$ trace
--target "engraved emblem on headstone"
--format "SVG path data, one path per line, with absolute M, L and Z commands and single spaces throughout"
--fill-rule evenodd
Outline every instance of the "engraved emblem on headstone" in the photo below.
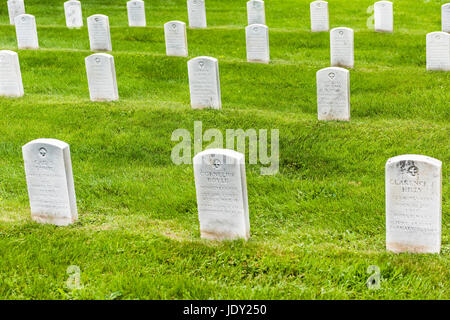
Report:
M 39 149 L 39 154 L 40 152 L 41 157 L 45 157 L 47 153 L 47 150 L 43 147 Z

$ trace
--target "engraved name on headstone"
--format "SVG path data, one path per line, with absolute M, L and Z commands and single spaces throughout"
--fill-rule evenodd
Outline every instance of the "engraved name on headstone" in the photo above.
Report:
M 207 26 L 205 0 L 188 0 L 187 3 L 188 12 L 189 26 L 191 28 L 206 28 Z
M 66 25 L 69 28 L 81 28 L 83 25 L 83 21 L 82 14 L 81 5 L 80 1 L 74 0 L 69 0 L 71 1 L 66 1 L 64 4 L 65 13 Z
M 269 38 L 268 27 L 264 25 L 258 24 L 254 24 L 246 27 L 246 41 L 247 57 L 247 61 L 249 62 L 270 63 L 269 42 Z
M 15 24 L 15 17 L 19 15 L 25 14 L 25 10 L 24 1 L 22 0 L 8 0 L 7 3 L 9 16 L 10 24 L 13 25 Z
M 450 33 L 450 3 L 448 3 L 441 6 L 441 17 L 442 31 L 445 32 Z
M 442 71 L 450 71 L 450 34 L 445 32 L 433 32 L 426 35 L 426 50 L 427 66 L 427 70 Z
M 189 60 L 188 63 L 189 85 L 190 89 L 191 105 L 193 109 L 211 108 L 216 109 L 221 109 L 221 97 L 219 73 L 218 60 L 214 58 L 202 56 Z
M 15 52 L 7 50 L 2 50 L 0 53 L 0 96 L 13 97 L 20 97 L 24 95 L 24 92 L 20 68 L 18 54 Z
M 27 14 L 23 14 L 15 17 L 15 26 L 18 45 L 18 49 L 39 49 L 38 37 L 35 19 L 36 18 L 32 15 Z
M 186 23 L 179 21 L 169 21 L 164 26 L 165 37 L 166 49 L 166 54 L 169 56 L 180 56 L 187 57 L 188 55 L 187 39 L 186 30 Z
M 324 1 L 315 1 L 310 4 L 311 29 L 312 32 L 329 32 L 329 19 L 328 2 Z
M 86 69 L 87 73 L 90 96 L 91 101 L 113 101 L 119 99 L 114 60 L 113 56 L 105 53 L 96 53 L 85 58 Z
M 264 25 L 266 24 L 265 15 L 265 10 L 264 1 L 260 0 L 252 0 L 247 2 L 247 11 L 248 25 L 256 24 L 260 24 Z
M 350 76 L 349 71 L 343 68 L 335 67 L 323 68 L 317 72 L 317 93 L 318 115 L 318 120 L 333 120 L 350 121 Z
M 375 32 L 393 32 L 393 3 L 389 1 L 379 1 L 374 4 L 374 16 Z
M 87 19 L 88 28 L 90 44 L 90 51 L 112 51 L 111 39 L 109 23 L 109 19 L 106 15 L 97 14 L 89 17 Z
M 145 6 L 144 1 L 138 0 L 127 1 L 127 9 L 129 25 L 131 27 L 145 27 L 146 25 Z
M 354 33 L 352 29 L 343 27 L 332 29 L 330 33 L 330 41 L 331 63 L 332 66 L 339 66 L 349 68 L 354 68 Z
M 41 223 L 48 223 L 60 226 L 65 226 L 73 223 L 78 219 L 77 208 L 69 145 L 65 142 L 54 139 L 38 139 L 30 142 L 22 147 L 28 192 L 31 210 L 31 216 L 34 221 Z
M 441 244 L 442 204 L 442 162 L 436 159 L 421 155 L 401 155 L 388 160 L 385 167 L 386 207 L 386 249 L 398 253 L 402 252 L 421 253 L 439 253 Z
M 228 240 L 243 239 L 247 240 L 250 236 L 250 228 L 246 176 L 244 155 L 233 150 L 219 149 L 208 149 L 196 155 L 193 160 L 198 210 L 200 225 L 201 238 L 212 240 Z

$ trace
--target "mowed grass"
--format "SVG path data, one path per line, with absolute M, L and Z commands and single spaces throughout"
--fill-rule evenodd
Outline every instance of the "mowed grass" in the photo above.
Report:
M 450 73 L 425 71 L 425 34 L 440 29 L 440 1 L 395 1 L 395 34 L 379 34 L 367 29 L 371 0 L 330 0 L 331 27 L 344 26 L 355 29 L 355 69 L 351 70 L 351 123 L 319 122 L 317 118 L 315 72 L 329 65 L 329 33 L 309 33 L 309 0 L 266 0 L 267 23 L 270 29 L 271 65 L 248 64 L 245 57 L 246 0 L 207 0 L 208 30 L 188 30 L 189 58 L 206 54 L 219 59 L 223 110 L 190 110 L 186 58 L 165 57 L 163 23 L 172 20 L 188 21 L 185 0 L 146 0 L 147 28 L 127 28 L 126 1 L 83 1 L 83 18 L 98 13 L 109 15 L 120 100 L 113 103 L 90 103 L 84 61 L 90 53 L 87 27 L 77 30 L 66 29 L 62 0 L 26 0 L 26 12 L 36 16 L 41 49 L 36 51 L 18 51 L 26 95 L 19 99 L 0 98 L 0 298 L 7 299 L 448 299 L 450 295 L 450 220 L 448 216 Z M 218 243 L 200 240 L 192 165 L 174 165 L 170 157 L 172 148 L 178 143 L 171 140 L 172 131 L 181 128 L 189 129 L 193 137 L 194 121 L 202 121 L 203 130 L 217 128 L 225 135 L 226 129 L 280 129 L 280 172 L 273 176 L 260 176 L 261 165 L 247 165 L 251 234 L 251 240 Z M 407 153 L 424 154 L 443 161 L 443 199 L 442 250 L 440 255 L 391 254 L 385 251 L 384 166 L 388 158 Z M 58 138 L 70 144 L 80 221 L 65 228 L 37 224 L 31 221 L 21 150 L 21 146 L 35 138 Z M 9 25 L 5 2 L 0 8 L 0 49 L 17 50 L 14 27 Z M 368 290 L 365 284 L 369 276 L 366 271 L 371 264 L 381 269 L 381 290 Z M 80 266 L 82 288 L 73 290 L 66 287 L 69 265 Z

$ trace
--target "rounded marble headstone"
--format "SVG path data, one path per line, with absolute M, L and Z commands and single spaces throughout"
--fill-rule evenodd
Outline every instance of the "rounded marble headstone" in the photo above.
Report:
M 260 0 L 251 0 L 247 2 L 247 15 L 248 25 L 256 24 L 260 24 L 265 25 L 266 23 L 265 14 L 265 10 L 264 1 Z
M 87 20 L 88 28 L 90 44 L 90 51 L 112 51 L 111 38 L 110 32 L 109 19 L 107 16 L 99 14 L 90 16 Z
M 78 218 L 69 144 L 62 141 L 54 139 L 38 139 L 30 142 L 22 147 L 28 192 L 31 210 L 31 215 L 33 220 L 40 223 L 48 223 L 60 226 L 64 226 L 74 223 Z
M 188 55 L 187 39 L 186 30 L 186 23 L 179 21 L 171 21 L 164 24 L 165 37 L 166 49 L 166 54 L 169 56 L 178 56 L 187 57 Z
M 401 155 L 388 160 L 385 167 L 386 205 L 386 244 L 387 250 L 395 252 L 428 253 L 439 253 L 441 244 L 442 204 L 442 162 L 436 159 L 421 155 Z
M 245 166 L 245 159 L 244 155 L 233 150 L 221 149 L 208 149 L 196 155 L 193 160 L 198 209 L 201 237 L 210 240 L 228 240 L 243 239 L 247 240 L 250 236 L 250 228 L 248 202 Z
M 216 109 L 221 109 L 221 96 L 219 75 L 218 60 L 214 58 L 202 56 L 189 60 L 188 63 L 189 85 L 190 89 L 191 105 L 193 109 L 211 108 Z
M 189 27 L 192 28 L 206 28 L 207 26 L 206 13 L 205 0 L 187 0 L 188 15 L 189 23 Z
M 24 92 L 20 68 L 18 54 L 15 52 L 7 50 L 0 50 L 0 96 L 13 97 L 20 97 L 24 95 Z
M 311 30 L 313 32 L 329 32 L 329 19 L 328 2 L 324 1 L 315 1 L 310 3 L 310 8 Z

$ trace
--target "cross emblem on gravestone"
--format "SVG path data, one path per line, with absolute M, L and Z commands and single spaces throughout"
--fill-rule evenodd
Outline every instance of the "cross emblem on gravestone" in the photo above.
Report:
M 95 61 L 98 65 L 99 63 L 100 65 L 101 59 L 97 57 L 95 60 Z
M 204 68 L 205 63 L 202 61 L 200 61 L 199 64 L 200 69 L 203 70 Z
M 220 168 L 222 164 L 220 160 L 218 159 L 214 159 L 213 162 L 213 166 L 215 169 L 219 169 Z
M 40 152 L 41 157 L 45 157 L 47 153 L 47 150 L 46 149 L 42 147 L 42 148 L 39 149 L 39 154 Z
M 328 73 L 330 74 L 328 75 L 331 80 L 333 80 L 335 77 L 335 73 L 331 72 L 332 73 Z
M 407 172 L 412 176 L 413 176 L 413 177 L 417 175 L 419 171 L 418 167 L 417 167 L 414 165 L 412 165 L 412 166 L 408 168 Z

